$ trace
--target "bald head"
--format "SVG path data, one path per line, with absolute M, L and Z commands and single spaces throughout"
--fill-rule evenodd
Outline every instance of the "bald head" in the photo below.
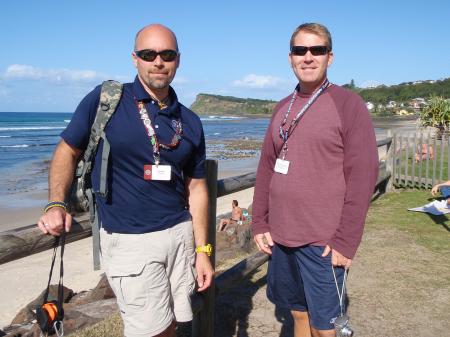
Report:
M 159 24 L 151 24 L 144 27 L 137 32 L 135 39 L 134 50 L 139 50 L 143 49 L 143 44 L 145 44 L 145 41 L 154 39 L 163 40 L 173 45 L 173 49 L 178 50 L 178 45 L 176 37 L 172 30 L 163 25 Z
M 175 75 L 180 63 L 180 55 L 178 51 L 178 46 L 175 34 L 168 28 L 159 24 L 152 24 L 143 28 L 136 34 L 134 50 L 132 53 L 132 60 L 138 72 L 139 79 L 145 90 L 153 97 L 161 101 L 169 95 L 169 87 Z M 138 56 L 137 51 L 143 51 L 152 53 L 154 57 L 142 57 Z M 175 51 L 176 57 L 172 57 L 166 58 L 166 53 L 171 51 L 172 56 Z

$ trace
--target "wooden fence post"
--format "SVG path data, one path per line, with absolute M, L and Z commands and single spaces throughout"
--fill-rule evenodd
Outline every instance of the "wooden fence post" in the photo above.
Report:
M 216 229 L 217 194 L 218 162 L 215 160 L 206 160 L 205 166 L 206 168 L 206 176 L 208 191 L 209 206 L 208 223 L 208 243 L 212 244 L 214 248 L 214 251 L 210 258 L 212 266 L 215 270 Z M 214 319 L 215 297 L 215 291 L 214 276 L 210 287 L 202 293 L 204 300 L 204 304 L 201 311 L 194 317 L 192 327 L 192 337 L 214 337 Z
M 394 171 L 393 171 L 395 156 L 393 144 L 393 138 L 392 138 L 390 144 L 389 142 L 386 146 L 386 173 L 390 173 L 390 177 L 386 185 L 386 190 L 388 191 L 392 190 L 394 177 Z M 388 128 L 387 134 L 387 138 L 393 137 L 392 130 Z

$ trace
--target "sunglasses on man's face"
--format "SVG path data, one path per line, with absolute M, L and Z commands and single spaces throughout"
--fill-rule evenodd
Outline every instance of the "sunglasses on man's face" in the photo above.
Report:
M 292 46 L 291 48 L 291 52 L 293 55 L 300 56 L 305 56 L 308 50 L 310 51 L 312 55 L 316 56 L 325 55 L 329 52 L 329 48 L 326 46 L 312 46 L 308 47 L 304 46 Z
M 178 52 L 174 50 L 169 49 L 158 52 L 154 50 L 150 49 L 142 49 L 144 50 L 135 51 L 136 56 L 137 56 L 141 59 L 147 62 L 151 62 L 155 60 L 157 57 L 159 55 L 163 61 L 167 62 L 171 62 L 175 60 L 178 54 Z

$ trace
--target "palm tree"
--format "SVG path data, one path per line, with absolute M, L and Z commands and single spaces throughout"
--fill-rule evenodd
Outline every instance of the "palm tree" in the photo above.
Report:
M 419 116 L 421 126 L 426 127 L 434 127 L 438 129 L 437 135 L 439 139 L 445 134 L 449 135 L 450 127 L 450 102 L 441 96 L 432 96 L 429 101 L 428 105 L 424 107 L 420 113 L 420 118 Z

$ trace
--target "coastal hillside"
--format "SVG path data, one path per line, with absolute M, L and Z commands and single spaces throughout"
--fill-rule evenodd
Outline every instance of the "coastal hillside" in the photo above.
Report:
M 419 98 L 427 100 L 433 95 L 438 95 L 446 98 L 450 98 L 450 78 L 439 80 L 429 80 L 401 83 L 397 85 L 388 86 L 382 85 L 371 88 L 359 88 L 354 85 L 354 81 L 343 86 L 360 94 L 365 101 L 373 103 L 378 107 L 386 105 L 388 107 L 388 103 L 392 104 L 396 102 L 399 107 L 402 102 L 404 107 L 410 105 L 411 100 Z M 239 98 L 231 96 L 225 96 L 202 93 L 199 93 L 190 108 L 200 115 L 226 115 L 265 116 L 269 117 L 274 107 L 277 102 L 272 100 L 265 100 L 249 98 Z
M 198 114 L 203 115 L 263 115 L 270 116 L 271 113 L 277 101 L 265 100 L 246 98 L 247 99 L 228 96 L 224 96 L 201 93 L 197 95 L 196 99 L 190 108 L 192 110 Z
M 427 80 L 401 83 L 397 85 L 386 86 L 382 85 L 372 88 L 361 88 L 355 87 L 353 81 L 349 84 L 343 85 L 346 87 L 359 93 L 366 102 L 370 102 L 378 104 L 385 104 L 390 101 L 405 102 L 419 97 L 427 99 L 432 95 L 442 96 L 446 98 L 450 98 L 450 78 L 439 80 Z

